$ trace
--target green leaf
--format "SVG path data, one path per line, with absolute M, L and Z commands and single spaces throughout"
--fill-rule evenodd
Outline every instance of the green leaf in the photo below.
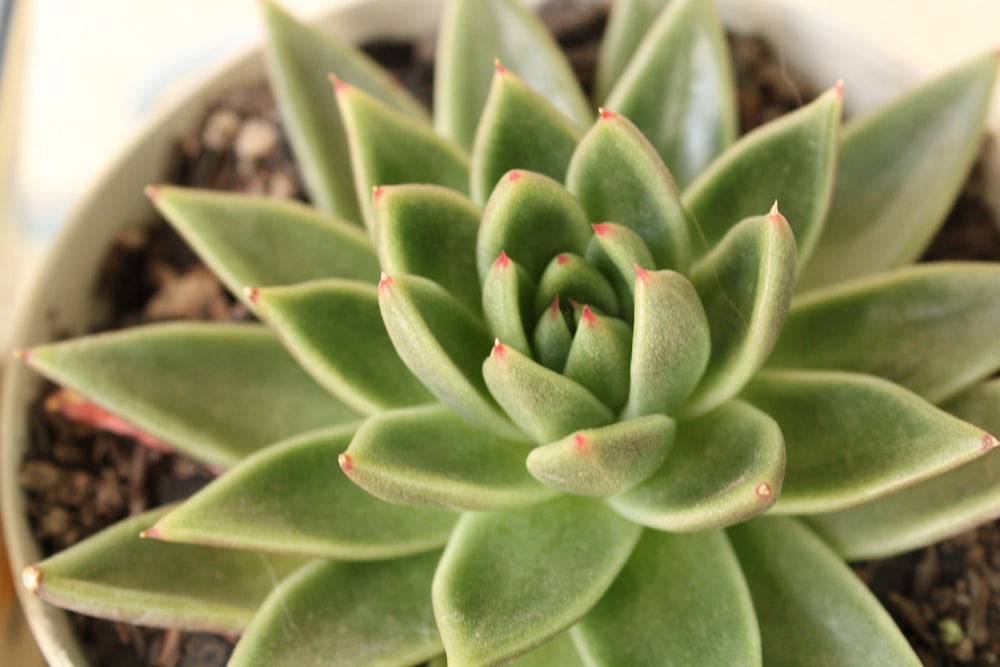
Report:
M 471 183 L 472 198 L 477 202 L 485 202 L 495 186 L 505 173 L 513 169 L 526 169 L 546 175 L 560 182 L 564 180 L 571 157 L 582 135 L 578 126 L 565 116 L 544 97 L 532 89 L 498 61 L 489 94 L 476 133 L 472 150 Z
M 587 667 L 576 648 L 571 637 L 571 629 L 558 635 L 553 639 L 506 664 L 510 667 Z M 440 667 L 447 667 L 443 663 Z
M 635 266 L 651 271 L 656 269 L 656 264 L 645 242 L 635 231 L 623 225 L 608 222 L 591 225 L 595 232 L 586 254 L 587 260 L 603 272 L 615 289 L 621 308 L 621 317 L 631 325 L 634 314 Z
M 157 209 L 186 240 L 233 294 L 251 309 L 255 307 L 243 292 L 246 286 L 274 286 L 332 277 L 370 281 L 378 276 L 379 264 L 368 238 L 355 226 L 319 214 L 313 209 L 300 203 L 273 198 L 158 185 L 146 190 Z
M 388 501 L 418 506 L 474 510 L 502 509 L 532 504 L 552 497 L 553 492 L 537 482 L 525 469 L 525 459 L 532 448 L 525 443 L 502 439 L 461 420 L 444 405 L 389 412 L 370 418 L 359 430 L 344 456 L 348 477 L 372 494 Z
M 679 535 L 647 530 L 642 536 L 629 561 L 605 596 L 572 631 L 588 664 L 594 667 L 687 667 L 693 665 L 715 665 L 761 667 L 761 643 L 750 593 L 730 544 L 722 532 L 705 532 L 689 535 Z
M 685 532 L 725 527 L 748 519 L 769 509 L 780 495 L 785 467 L 785 451 L 781 430 L 771 417 L 743 401 L 734 400 L 695 420 L 680 422 L 673 447 L 666 461 L 652 477 L 632 490 L 609 500 L 609 504 L 625 517 L 654 529 L 675 532 Z
M 800 266 L 804 266 L 817 243 L 829 207 L 837 163 L 839 124 L 842 106 L 842 89 L 837 86 L 807 105 L 747 134 L 722 155 L 685 190 L 684 198 L 699 227 L 691 232 L 696 256 L 708 251 L 720 241 L 731 226 L 768 208 L 776 200 L 794 232 Z
M 485 320 L 490 333 L 496 338 L 504 340 L 505 344 L 529 356 L 532 350 L 527 340 L 526 323 L 533 320 L 533 297 L 536 292 L 536 286 L 524 270 L 502 251 L 483 281 L 482 296 L 482 303 Z
M 435 629 L 433 613 L 428 595 L 439 554 L 435 552 L 405 559 L 370 563 L 313 563 L 279 586 L 265 603 L 239 642 L 228 663 L 229 667 L 257 667 L 261 665 L 285 665 L 299 667 L 319 667 L 332 664 L 377 666 L 421 664 L 440 653 L 442 646 Z
M 631 118 L 656 149 L 679 184 L 684 188 L 733 142 L 738 130 L 733 79 L 724 32 L 710 0 L 674 0 L 661 12 L 610 92 L 604 106 Z
M 813 289 L 857 277 L 876 273 L 917 260 L 948 213 L 980 151 L 987 111 L 998 69 L 998 58 L 995 53 L 982 56 L 893 101 L 888 105 L 847 125 L 843 137 L 831 210 L 816 253 L 800 279 L 801 290 Z
M 668 3 L 667 0 L 618 0 L 611 5 L 610 14 L 601 45 L 596 72 L 594 98 L 600 100 L 606 99 L 611 88 L 619 79 L 633 57 L 640 44 L 659 14 Z
M 593 313 L 588 306 L 584 306 L 580 322 L 569 350 L 563 374 L 587 389 L 614 412 L 619 411 L 627 401 L 629 389 L 629 367 L 631 354 L 632 332 L 626 324 L 617 318 L 599 316 Z
M 636 127 L 621 114 L 602 110 L 600 119 L 584 137 L 575 151 L 566 179 L 568 189 L 579 199 L 592 223 L 612 221 L 635 231 L 645 242 L 655 262 L 650 268 L 668 268 L 684 273 L 688 270 L 690 247 L 688 228 L 693 222 L 681 203 L 678 188 L 656 150 Z
M 774 418 L 779 423 L 786 442 L 787 464 L 782 496 L 776 506 L 775 512 L 809 514 L 842 509 L 868 501 L 945 472 L 979 456 L 997 443 L 991 435 L 946 413 L 899 386 L 873 376 L 829 371 L 767 371 L 759 373 L 742 395 Z
M 490 89 L 495 60 L 520 73 L 527 85 L 538 92 L 571 120 L 582 126 L 589 121 L 591 111 L 566 57 L 545 26 L 516 0 L 456 0 L 449 4 L 441 23 L 436 53 L 434 87 L 435 126 L 438 132 L 467 149 L 471 148 Z
M 561 438 L 574 430 L 606 425 L 614 420 L 614 414 L 600 400 L 576 382 L 537 363 L 530 358 L 497 341 L 491 354 L 482 365 L 482 375 L 492 395 L 515 423 L 537 443 L 541 444 Z
M 768 215 L 745 220 L 731 229 L 719 244 L 695 268 L 691 280 L 706 311 L 712 342 L 712 352 L 704 376 L 682 410 L 684 416 L 704 414 L 738 393 L 764 363 L 778 338 L 790 304 L 796 275 L 796 242 L 786 220 L 776 208 Z
M 995 449 L 981 458 L 882 498 L 838 512 L 809 516 L 808 523 L 843 557 L 851 560 L 886 557 L 921 547 L 965 531 L 1000 516 L 1000 451 Z M 1000 380 L 994 379 L 970 390 L 942 406 L 949 413 L 996 433 L 1000 433 Z
M 867 373 L 889 379 L 936 403 L 949 398 L 1000 368 L 1000 304 L 995 296 L 1000 292 L 1000 268 L 992 264 L 952 263 L 915 266 L 821 290 L 796 299 L 768 365 L 772 367 L 834 369 Z
M 434 398 L 408 369 L 396 353 L 381 318 L 376 287 L 357 282 L 341 280 L 326 280 L 285 287 L 253 290 L 254 298 L 263 318 L 276 329 L 288 349 L 317 381 L 351 407 L 365 415 L 386 409 L 430 403 Z
M 484 279 L 493 263 L 502 251 L 526 270 L 533 280 L 538 281 L 551 259 L 560 252 L 571 252 L 581 255 L 585 252 L 591 233 L 586 214 L 574 197 L 557 182 L 543 175 L 517 169 L 508 173 L 496 187 L 486 206 L 481 223 L 477 244 L 476 258 L 480 278 Z
M 278 440 L 318 428 L 354 422 L 362 418 L 326 392 L 298 366 L 274 335 L 261 326 L 236 324 L 175 323 L 155 325 L 87 337 L 31 349 L 24 355 L 29 364 L 48 378 L 83 395 L 97 405 L 159 439 L 213 466 L 228 467 L 255 451 Z
M 451 667 L 492 664 L 515 657 L 561 632 L 587 613 L 606 591 L 625 564 L 642 530 L 617 516 L 598 501 L 567 496 L 525 509 L 464 515 L 446 549 L 435 576 L 432 595 L 437 622 Z
M 299 559 L 189 545 L 167 544 L 138 536 L 169 508 L 160 508 L 122 521 L 24 571 L 24 584 L 44 601 L 77 612 L 121 622 L 194 631 L 237 633 L 247 626 L 257 608 L 270 592 L 278 579 L 287 575 L 303 562 Z
M 683 403 L 696 386 L 709 361 L 710 347 L 709 328 L 705 313 L 695 289 L 681 274 L 668 270 L 650 272 L 638 269 L 635 290 L 635 313 L 630 371 L 631 385 L 626 414 L 632 417 L 650 414 L 669 414 Z
M 569 252 L 556 255 L 548 265 L 539 280 L 535 303 L 535 311 L 541 313 L 550 305 L 555 297 L 560 296 L 579 303 L 592 305 L 602 312 L 617 316 L 620 310 L 616 292 L 607 279 L 598 269 L 578 255 Z
M 427 122 L 427 113 L 418 102 L 409 95 L 397 80 L 356 49 L 297 21 L 271 0 L 262 4 L 268 36 L 266 53 L 270 84 L 274 88 L 280 113 L 312 200 L 320 210 L 357 223 L 361 223 L 361 210 L 354 190 L 347 140 L 337 105 L 331 93 L 327 77 L 332 71 L 343 80 L 372 94 L 412 117 Z
M 347 448 L 355 429 L 340 429 L 313 432 L 275 445 L 245 460 L 156 523 L 148 533 L 158 539 L 343 560 L 374 560 L 400 557 L 441 547 L 445 544 L 458 517 L 455 513 L 402 507 L 374 498 L 351 482 L 341 471 L 337 456 Z
M 616 423 L 600 428 L 580 431 L 555 442 L 535 448 L 527 457 L 527 468 L 537 479 L 554 488 L 578 495 L 606 497 L 628 490 L 643 481 L 659 467 L 673 441 L 676 428 L 674 421 L 661 415 L 651 415 L 646 417 Z
M 557 372 L 562 372 L 566 362 L 573 338 L 565 317 L 560 308 L 558 295 L 551 305 L 539 319 L 533 335 L 532 341 L 536 359 L 546 367 Z
M 482 377 L 481 365 L 489 350 L 489 336 L 480 320 L 469 313 L 462 305 L 435 283 L 417 276 L 384 277 L 379 286 L 379 301 L 384 323 L 395 348 L 404 362 L 435 396 L 465 419 L 503 438 L 521 439 L 523 435 L 508 419 L 494 401 Z
M 770 667 L 800 667 L 804 665 L 866 665 L 918 667 L 922 664 L 888 614 L 854 573 L 814 535 L 794 519 L 767 517 L 729 529 L 729 535 L 750 589 L 761 633 L 764 664 Z
M 334 82 L 336 99 L 347 135 L 356 190 L 365 223 L 370 232 L 374 232 L 375 219 L 371 200 L 374 187 L 413 183 L 438 185 L 463 193 L 468 193 L 469 175 L 469 159 L 459 147 L 436 135 L 430 127 L 403 114 L 359 89 L 338 80 Z
M 479 313 L 481 309 L 478 276 L 475 260 L 476 240 L 482 211 L 466 197 L 452 190 L 438 186 L 415 184 L 382 187 L 376 190 L 374 197 L 375 235 L 379 258 L 385 273 L 419 275 L 438 283 L 472 312 Z

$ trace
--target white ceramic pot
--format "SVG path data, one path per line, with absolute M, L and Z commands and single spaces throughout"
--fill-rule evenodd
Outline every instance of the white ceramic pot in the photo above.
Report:
M 106 253 L 120 230 L 152 217 L 154 211 L 142 193 L 145 185 L 164 180 L 170 151 L 176 139 L 198 122 L 207 104 L 226 90 L 262 80 L 264 68 L 258 51 L 242 55 L 205 78 L 181 102 L 159 114 L 141 130 L 76 209 L 38 272 L 33 288 L 18 315 L 12 335 L 13 345 L 23 348 L 52 340 L 54 313 L 59 331 L 84 332 L 101 319 L 105 307 L 94 299 L 95 276 Z M 805 11 L 774 13 L 782 0 L 718 0 L 725 23 L 735 30 L 758 33 L 770 40 L 806 83 L 820 90 L 843 78 L 847 83 L 847 109 L 854 114 L 897 94 L 917 81 L 916 71 L 900 61 L 885 60 L 876 45 L 858 42 L 847 28 L 831 29 L 829 22 L 817 22 Z M 3 387 L 0 429 L 0 509 L 13 572 L 18 574 L 25 566 L 38 560 L 41 554 L 32 537 L 25 513 L 25 500 L 17 482 L 17 471 L 28 441 L 27 408 L 39 391 L 40 377 L 17 363 L 8 367 Z M 444 0 L 340 0 L 336 9 L 321 21 L 343 37 L 357 42 L 374 37 L 415 38 L 432 32 Z M 86 663 L 65 614 L 21 590 L 19 595 L 28 620 L 48 663 L 54 667 L 80 667 Z M 526 0 L 528 5 L 540 5 L 542 0 Z

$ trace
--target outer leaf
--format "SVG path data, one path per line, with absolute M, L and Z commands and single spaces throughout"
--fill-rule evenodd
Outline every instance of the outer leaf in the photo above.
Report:
M 617 516 L 599 502 L 567 496 L 529 508 L 501 512 L 466 514 L 462 519 L 440 562 L 433 584 L 434 609 L 450 667 L 494 664 L 524 652 L 561 632 L 586 613 L 601 598 L 627 560 L 642 530 Z
M 313 201 L 323 211 L 360 223 L 361 211 L 354 190 L 346 138 L 339 111 L 326 82 L 327 75 L 333 71 L 343 80 L 376 96 L 412 117 L 426 121 L 427 113 L 395 79 L 356 49 L 297 21 L 272 1 L 264 3 L 264 16 L 268 34 L 267 57 L 269 76 L 285 126 Z
M 481 376 L 481 364 L 490 343 L 482 322 L 470 314 L 452 297 L 439 286 L 426 279 L 415 276 L 384 277 L 379 286 L 379 301 L 384 323 L 397 352 L 409 368 L 438 398 L 466 420 L 476 424 L 500 437 L 520 439 L 523 435 L 507 418 L 493 400 Z
M 382 267 L 386 273 L 420 275 L 439 284 L 472 312 L 480 313 L 480 299 L 478 277 L 475 261 L 475 246 L 482 211 L 463 195 L 443 187 L 417 184 L 392 186 L 377 189 L 373 198 L 376 226 L 376 242 Z
M 796 300 L 768 365 L 781 368 L 822 368 L 862 372 L 884 377 L 938 403 L 994 372 L 1000 365 L 1000 303 L 995 296 L 1000 292 L 1000 268 L 994 265 L 966 263 L 921 265 L 819 291 Z
M 698 229 L 692 231 L 693 245 L 696 255 L 710 250 L 737 221 L 759 214 L 777 200 L 795 235 L 800 266 L 804 266 L 817 242 L 828 210 L 836 170 L 839 124 L 842 105 L 842 91 L 839 85 L 808 105 L 767 124 L 743 137 L 705 171 L 685 190 L 684 199 L 697 221 Z
M 729 534 L 749 586 L 761 632 L 764 664 L 770 667 L 800 667 L 804 665 L 866 665 L 918 667 L 922 664 L 888 614 L 848 567 L 842 562 L 814 535 L 794 519 L 767 517 L 731 528 Z
M 734 553 L 723 532 L 705 532 L 684 536 L 646 530 L 629 561 L 605 596 L 573 630 L 588 664 L 594 667 L 686 667 L 693 665 L 761 666 L 761 646 L 752 600 Z
M 683 273 L 688 269 L 690 246 L 688 231 L 693 222 L 681 203 L 678 188 L 656 150 L 636 127 L 623 115 L 603 110 L 600 118 L 579 144 L 573 156 L 566 179 L 567 187 L 580 201 L 593 223 L 612 221 L 634 230 L 645 242 L 655 262 L 650 268 L 669 268 Z
M 459 147 L 436 135 L 429 127 L 399 112 L 375 98 L 339 80 L 334 80 L 336 99 L 347 135 L 357 195 L 366 225 L 372 232 L 375 222 L 371 201 L 371 193 L 375 187 L 398 184 L 419 183 L 438 185 L 463 193 L 468 192 L 469 172 L 469 158 Z
M 511 169 L 525 169 L 544 174 L 558 181 L 563 181 L 573 152 L 582 135 L 578 126 L 560 112 L 544 97 L 532 89 L 497 61 L 494 78 L 476 133 L 472 150 L 471 191 L 474 200 L 481 203 L 486 201 L 490 193 L 503 175 Z
M 209 464 L 226 467 L 270 443 L 309 430 L 358 421 L 360 416 L 337 401 L 314 382 L 287 353 L 275 336 L 262 327 L 253 325 L 184 323 L 156 325 L 77 339 L 67 342 L 34 348 L 24 355 L 31 366 L 57 383 L 75 390 L 96 404 L 159 439 Z
M 566 631 L 553 639 L 508 663 L 509 667 L 586 667 L 571 638 L 571 631 Z
M 527 444 L 498 438 L 461 420 L 445 406 L 434 406 L 385 413 L 369 419 L 359 430 L 341 460 L 345 471 L 352 480 L 372 494 L 390 501 L 409 505 L 474 510 L 500 509 L 526 505 L 548 499 L 554 494 L 531 477 L 525 469 L 525 458 L 531 449 Z
M 700 297 L 708 319 L 712 343 L 712 350 L 708 366 L 694 393 L 684 406 L 683 415 L 704 414 L 738 393 L 764 363 L 777 340 L 790 304 L 796 273 L 796 256 L 795 239 L 785 219 L 775 208 L 769 215 L 745 220 L 733 228 L 713 251 L 699 263 L 692 276 L 692 282 Z
M 577 429 L 602 426 L 613 421 L 615 415 L 600 400 L 576 382 L 535 362 L 530 358 L 497 341 L 491 354 L 482 366 L 483 377 L 492 395 L 519 427 L 539 444 L 556 440 Z
M 507 345 L 525 354 L 531 355 L 531 349 L 527 339 L 526 322 L 532 321 L 534 311 L 532 300 L 537 288 L 526 272 L 502 251 L 483 281 L 482 296 L 482 305 L 487 326 L 494 337 L 503 339 Z
M 901 266 L 918 258 L 947 214 L 980 150 L 985 119 L 1000 60 L 995 53 L 979 58 L 894 101 L 887 106 L 848 125 L 843 137 L 832 205 L 817 253 L 802 276 L 800 288 L 811 289 Z
M 233 633 L 242 631 L 277 580 L 298 567 L 302 561 L 298 559 L 188 545 L 176 545 L 140 539 L 138 535 L 169 508 L 159 509 L 126 519 L 26 570 L 23 575 L 25 585 L 44 601 L 78 612 L 122 622 L 195 631 Z
M 745 397 L 777 420 L 785 439 L 788 460 L 783 491 L 775 510 L 784 513 L 819 513 L 846 508 L 884 495 L 955 468 L 996 446 L 996 439 L 973 426 L 947 414 L 897 385 L 869 375 L 822 371 L 769 371 L 760 373 L 744 392 Z
M 352 439 L 354 428 L 319 431 L 279 443 L 251 457 L 202 490 L 154 525 L 149 534 L 159 539 L 345 560 L 371 560 L 394 558 L 439 548 L 446 542 L 457 517 L 454 513 L 402 507 L 385 503 L 355 486 L 338 468 L 338 456 Z
M 808 517 L 808 522 L 839 554 L 848 559 L 882 558 L 911 550 L 967 530 L 1000 516 L 1000 451 L 993 451 L 979 459 L 885 497 L 842 511 Z M 1000 380 L 995 379 L 976 387 L 943 406 L 945 410 L 961 418 L 995 432 L 1000 432 Z
M 195 250 L 234 295 L 253 310 L 254 306 L 243 292 L 247 285 L 287 285 L 310 280 L 335 277 L 365 281 L 372 281 L 379 275 L 378 261 L 366 236 L 355 226 L 320 215 L 313 209 L 300 203 L 273 198 L 173 187 L 151 187 L 147 192 L 159 211 Z
M 571 120 L 582 126 L 588 122 L 591 112 L 571 67 L 550 33 L 537 17 L 515 0 L 498 0 L 487 2 L 480 0 L 457 0 L 449 4 L 441 23 L 436 54 L 434 101 L 436 130 L 467 149 L 471 148 L 490 87 L 494 63 L 497 58 L 514 71 L 519 72 L 527 84 L 540 93 Z
M 781 429 L 768 415 L 742 401 L 733 400 L 712 412 L 697 419 L 680 423 L 674 445 L 664 465 L 649 479 L 632 490 L 608 501 L 621 515 L 654 529 L 675 532 L 704 530 L 732 525 L 769 510 L 780 494 L 785 466 L 785 452 Z
M 607 98 L 605 106 L 621 113 L 633 120 L 656 148 L 678 183 L 685 187 L 734 141 L 738 131 L 732 72 L 724 34 L 712 4 L 707 0 L 676 0 L 661 12 Z
M 528 455 L 527 466 L 532 475 L 549 486 L 574 494 L 601 497 L 610 496 L 633 487 L 650 475 L 659 467 L 673 441 L 676 428 L 674 421 L 661 415 L 650 415 L 596 429 L 581 431 L 555 442 L 536 448 Z
M 619 411 L 627 400 L 629 389 L 629 365 L 631 353 L 631 329 L 617 318 L 596 316 L 589 307 L 585 306 L 566 360 L 564 375 L 587 389 L 614 411 Z
M 667 4 L 667 0 L 619 0 L 612 4 L 609 18 L 602 42 L 597 67 L 594 97 L 599 100 L 606 99 L 611 88 L 619 79 L 633 57 L 640 44 L 659 14 Z
M 428 594 L 438 557 L 437 552 L 404 559 L 372 563 L 341 563 L 319 562 L 306 567 L 277 588 L 265 603 L 238 644 L 228 664 L 232 667 L 256 667 L 262 665 L 293 665 L 297 667 L 319 667 L 331 664 L 378 666 L 421 664 L 441 651 L 441 643 L 436 632 Z
M 669 414 L 683 403 L 697 384 L 708 363 L 710 351 L 709 329 L 704 310 L 692 285 L 681 275 L 669 270 L 650 272 L 639 269 L 637 273 L 635 292 L 635 313 L 630 371 L 631 385 L 626 414 L 633 417 L 648 414 Z

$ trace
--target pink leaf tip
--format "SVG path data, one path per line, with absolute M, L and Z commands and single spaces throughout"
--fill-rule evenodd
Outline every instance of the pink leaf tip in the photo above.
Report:
M 552 303 L 549 308 L 549 314 L 558 314 L 560 307 L 560 299 L 557 293 L 554 298 Z
M 339 95 L 347 92 L 350 88 L 350 84 L 349 84 L 333 74 L 330 74 L 328 79 L 333 88 L 335 93 Z
M 574 437 L 573 444 L 574 449 L 578 454 L 583 455 L 589 454 L 589 443 L 582 434 L 577 433 Z
M 597 223 L 591 225 L 593 229 L 597 236 L 602 237 L 609 233 L 611 229 L 610 223 Z
M 843 98 L 844 92 L 844 82 L 841 78 L 835 85 L 832 89 L 835 96 L 839 98 Z
M 22 582 L 26 590 L 33 594 L 37 594 L 41 589 L 43 577 L 41 570 L 32 566 L 28 566 L 22 572 Z
M 755 495 L 759 498 L 763 500 L 767 500 L 771 498 L 773 492 L 771 486 L 766 482 L 761 482 L 755 489 Z
M 982 447 L 983 451 L 989 451 L 996 447 L 1000 446 L 1000 442 L 998 442 L 997 438 L 992 435 L 988 433 L 984 433 L 982 440 Z
M 513 170 L 509 172 L 508 178 L 511 183 L 515 182 L 519 180 L 521 176 L 521 172 L 517 170 Z
M 563 265 L 567 264 L 569 260 L 568 256 L 564 254 L 559 254 L 556 258 L 558 264 Z
M 636 277 L 638 281 L 643 283 L 647 282 L 648 278 L 648 272 L 637 264 L 633 265 L 635 271 Z
M 608 120 L 612 119 L 616 115 L 615 112 L 603 108 L 599 108 L 599 113 L 600 119 L 604 120 Z
M 592 326 L 596 325 L 598 321 L 596 315 L 592 311 L 588 305 L 584 305 L 581 316 L 581 322 L 587 325 Z
M 259 298 L 259 289 L 254 287 L 246 287 L 243 291 L 246 297 L 252 304 L 257 305 Z
M 158 540 L 162 539 L 162 535 L 155 524 L 149 528 L 145 530 L 140 532 L 139 537 L 142 539 L 153 539 Z
M 158 200 L 161 193 L 161 188 L 160 186 L 149 184 L 144 189 L 144 194 L 155 204 Z
M 494 67 L 496 75 L 503 75 L 508 71 L 498 58 L 494 58 Z
M 374 186 L 372 192 L 373 203 L 378 203 L 381 199 L 383 195 L 383 186 Z
M 349 475 L 353 471 L 354 465 L 352 457 L 348 453 L 343 453 L 338 456 L 338 462 L 341 469 L 345 474 Z
M 777 199 L 776 199 L 767 215 L 768 219 L 774 224 L 780 226 L 787 226 L 787 219 L 779 212 Z
M 31 358 L 31 351 L 27 349 L 15 349 L 12 353 L 14 359 L 24 362 L 30 362 Z
M 501 252 L 494 264 L 497 269 L 503 269 L 508 267 L 510 263 L 510 260 L 503 249 Z
M 505 347 L 498 338 L 496 338 L 492 349 L 491 354 L 498 358 L 502 358 L 506 351 Z
M 392 282 L 392 278 L 382 271 L 380 278 L 378 286 L 379 292 L 384 292 L 382 291 L 388 290 Z

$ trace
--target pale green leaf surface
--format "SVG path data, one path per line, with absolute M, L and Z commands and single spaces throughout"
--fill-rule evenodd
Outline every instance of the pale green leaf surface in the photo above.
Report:
M 973 60 L 847 125 L 842 139 L 833 203 L 816 253 L 801 276 L 800 289 L 807 290 L 901 266 L 919 258 L 947 214 L 980 152 L 986 115 L 1000 60 L 995 52 Z
M 536 292 L 537 287 L 525 271 L 505 254 L 501 253 L 484 279 L 482 290 L 482 305 L 485 321 L 490 332 L 495 338 L 503 340 L 505 344 L 527 355 L 531 355 L 531 347 L 527 339 L 526 323 L 533 320 L 533 297 Z
M 722 532 L 700 532 L 689 536 L 646 530 L 625 567 L 604 597 L 571 631 L 591 667 L 687 667 L 695 665 L 715 665 L 731 667 L 761 667 L 761 643 L 750 593 L 730 544 Z
M 558 297 L 538 320 L 533 334 L 532 341 L 535 358 L 546 367 L 557 372 L 563 371 L 573 339 L 566 319 L 560 308 Z
M 647 245 L 635 231 L 623 225 L 605 222 L 592 225 L 595 234 L 588 247 L 586 255 L 587 260 L 602 271 L 614 287 L 621 305 L 621 317 L 628 323 L 632 323 L 634 312 L 635 266 L 651 272 L 657 268 Z
M 595 76 L 594 97 L 599 100 L 606 99 L 609 91 L 625 70 L 645 36 L 655 22 L 658 15 L 668 3 L 668 0 L 618 0 L 611 4 L 610 14 L 601 45 Z
M 675 532 L 688 532 L 729 526 L 766 511 L 772 506 L 781 492 L 785 463 L 785 452 L 781 430 L 771 417 L 743 401 L 734 400 L 697 419 L 680 422 L 674 444 L 665 462 L 654 475 L 631 491 L 610 499 L 609 504 L 625 517 L 654 529 Z
M 728 532 L 750 590 L 761 633 L 764 666 L 773 667 L 838 667 L 846 665 L 877 665 L 881 667 L 920 667 L 921 662 L 889 615 L 855 574 L 816 536 L 793 518 L 765 517 L 733 528 Z
M 582 659 L 571 637 L 571 629 L 558 635 L 553 639 L 506 664 L 509 667 L 586 667 L 586 663 Z
M 314 429 L 359 421 L 361 417 L 325 391 L 293 360 L 275 335 L 258 325 L 179 323 L 154 325 L 87 337 L 31 349 L 25 357 L 31 366 L 54 381 L 77 392 L 145 432 L 210 465 L 225 467 L 276 441 Z
M 156 523 L 150 534 L 164 540 L 344 560 L 372 560 L 394 558 L 443 547 L 458 517 L 456 513 L 396 506 L 369 495 L 343 475 L 337 458 L 350 444 L 354 428 L 318 431 L 278 443 L 240 463 Z
M 777 420 L 785 439 L 787 462 L 783 491 L 774 512 L 809 514 L 842 509 L 868 501 L 945 472 L 980 456 L 996 443 L 986 432 L 950 415 L 903 388 L 873 376 L 831 371 L 762 371 L 747 387 L 742 396 Z
M 282 584 L 264 604 L 237 645 L 228 663 L 229 667 L 291 666 L 298 667 L 325 667 L 332 664 L 365 667 L 391 667 L 420 664 L 440 653 L 442 646 L 436 631 L 429 593 L 439 553 L 435 552 L 404 559 L 378 562 L 350 563 L 317 562 L 306 567 Z
M 524 509 L 464 515 L 443 555 L 432 586 L 434 609 L 450 667 L 494 664 L 516 656 L 558 634 L 588 612 L 610 586 L 626 562 L 642 530 L 618 516 L 598 501 L 568 496 Z
M 632 340 L 632 331 L 627 325 L 617 318 L 598 316 L 586 306 L 570 347 L 563 372 L 565 376 L 587 389 L 614 412 L 618 412 L 626 403 L 629 390 L 629 370 Z
M 532 447 L 526 443 L 501 439 L 460 419 L 445 406 L 433 406 L 384 413 L 370 419 L 359 429 L 345 455 L 347 475 L 357 484 L 371 493 L 388 501 L 417 506 L 440 507 L 467 510 L 489 510 L 528 505 L 551 498 L 555 492 L 536 481 L 525 468 L 525 460 Z
M 128 518 L 30 568 L 24 578 L 35 582 L 37 595 L 45 601 L 77 612 L 121 622 L 160 627 L 171 627 L 192 631 L 235 633 L 243 630 L 277 581 L 299 567 L 301 559 L 198 546 L 169 544 L 139 537 L 140 532 L 150 527 L 169 508 L 162 508 Z
M 557 255 L 551 260 L 539 280 L 535 301 L 535 312 L 540 314 L 558 297 L 589 305 L 605 313 L 615 316 L 619 315 L 620 309 L 616 291 L 602 272 L 577 254 L 565 252 Z

